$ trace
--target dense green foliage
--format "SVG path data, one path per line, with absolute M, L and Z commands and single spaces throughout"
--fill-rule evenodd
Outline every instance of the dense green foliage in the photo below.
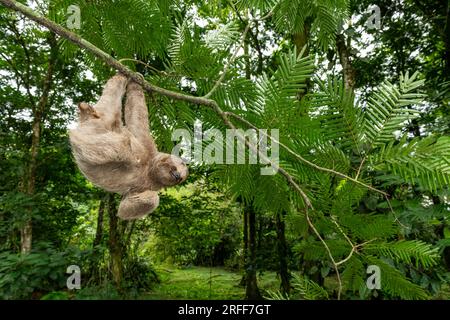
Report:
M 259 281 L 264 298 L 274 299 L 449 299 L 450 274 L 450 189 L 450 38 L 450 9 L 438 1 L 380 1 L 382 24 L 380 29 L 366 29 L 368 1 L 330 1 L 245 0 L 241 1 L 124 0 L 120 1 L 77 1 L 81 14 L 81 28 L 72 30 L 117 59 L 138 59 L 148 66 L 130 61 L 122 62 L 144 75 L 146 81 L 170 90 L 202 97 L 209 93 L 221 108 L 238 116 L 230 118 L 234 125 L 247 131 L 249 122 L 258 128 L 279 130 L 280 149 L 279 164 L 312 202 L 308 210 L 305 200 L 281 174 L 261 175 L 261 165 L 190 163 L 190 177 L 182 186 L 162 191 L 159 208 L 147 218 L 132 222 L 118 221 L 115 215 L 119 199 L 94 187 L 79 172 L 70 153 L 66 130 L 75 125 L 76 104 L 81 101 L 94 102 L 104 81 L 114 73 L 94 56 L 5 8 L 0 7 L 0 221 L 0 299 L 192 298 L 231 299 L 249 297 L 250 283 Z M 187 129 L 191 134 L 199 123 L 204 133 L 217 128 L 225 135 L 226 124 L 212 109 L 152 93 L 148 97 L 151 131 L 161 150 L 170 152 L 176 143 L 171 136 L 174 129 Z M 24 1 L 45 16 L 65 27 L 68 6 L 74 4 L 72 0 Z M 72 264 L 81 266 L 82 290 L 66 290 L 66 267 Z M 366 287 L 368 265 L 377 265 L 381 271 L 381 290 L 371 290 Z M 32 226 L 32 249 L 24 253 L 24 233 L 29 222 Z M 353 14 L 353 24 L 343 23 Z M 240 39 L 249 22 L 245 40 Z M 247 285 L 246 294 L 237 285 Z

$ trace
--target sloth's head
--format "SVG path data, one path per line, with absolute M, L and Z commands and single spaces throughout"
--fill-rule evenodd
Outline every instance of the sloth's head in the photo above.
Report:
M 179 158 L 171 154 L 159 153 L 156 157 L 156 163 L 153 174 L 154 174 L 159 183 L 166 187 L 176 185 L 186 180 L 188 173 L 188 169 L 185 163 Z

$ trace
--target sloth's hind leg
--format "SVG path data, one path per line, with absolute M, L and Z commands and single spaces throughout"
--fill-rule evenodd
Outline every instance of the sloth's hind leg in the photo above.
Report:
M 121 126 L 121 119 L 122 99 L 125 93 L 126 86 L 128 81 L 127 77 L 122 74 L 117 74 L 109 79 L 104 88 L 101 96 L 98 102 L 95 106 L 95 111 L 100 117 L 102 122 L 108 130 L 116 131 L 117 128 Z
M 82 102 L 78 105 L 79 111 L 79 122 L 80 124 L 84 123 L 89 120 L 94 119 L 98 119 L 101 117 L 100 116 L 94 108 L 90 105 L 84 102 Z
M 130 193 L 125 195 L 122 200 L 119 206 L 118 215 L 121 219 L 126 220 L 132 220 L 137 219 L 143 217 L 148 214 L 155 210 L 159 204 L 159 197 L 156 191 L 147 190 L 141 193 Z

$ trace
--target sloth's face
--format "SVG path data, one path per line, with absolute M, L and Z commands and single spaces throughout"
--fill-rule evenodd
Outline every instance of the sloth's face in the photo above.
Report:
M 185 181 L 188 175 L 188 169 L 185 163 L 179 158 L 173 155 L 167 154 L 161 154 L 157 168 L 157 173 L 160 183 L 166 186 L 173 186 Z

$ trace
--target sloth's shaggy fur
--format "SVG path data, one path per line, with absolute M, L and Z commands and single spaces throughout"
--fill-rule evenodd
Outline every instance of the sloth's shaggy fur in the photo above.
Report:
M 79 104 L 79 123 L 77 128 L 70 131 L 69 137 L 75 159 L 81 172 L 94 184 L 107 191 L 119 193 L 123 196 L 118 212 L 119 217 L 129 220 L 142 217 L 153 211 L 159 204 L 158 190 L 181 183 L 188 177 L 188 169 L 181 159 L 172 155 L 158 152 L 157 147 L 149 131 L 148 112 L 143 91 L 140 85 L 130 81 L 124 76 L 118 73 L 106 83 L 101 98 L 93 107 L 85 103 Z M 126 90 L 125 115 L 125 125 L 122 125 L 121 114 L 122 100 Z

